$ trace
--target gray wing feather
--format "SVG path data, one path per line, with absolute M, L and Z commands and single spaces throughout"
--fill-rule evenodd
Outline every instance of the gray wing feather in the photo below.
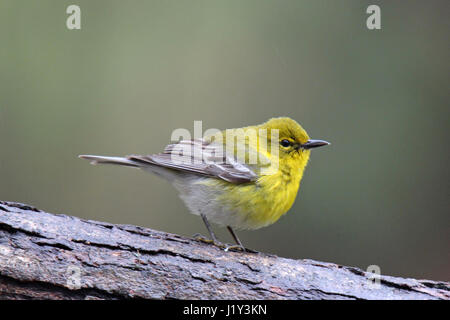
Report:
M 145 156 L 130 156 L 126 158 L 138 162 L 162 166 L 176 170 L 195 173 L 212 177 L 219 178 L 232 183 L 243 183 L 255 181 L 257 176 L 250 168 L 245 165 L 238 162 L 234 158 L 223 153 L 219 145 L 211 144 L 198 139 L 196 140 L 183 140 L 176 144 L 171 144 L 166 147 L 163 153 Z M 174 156 L 182 156 L 184 161 L 178 161 L 174 160 Z

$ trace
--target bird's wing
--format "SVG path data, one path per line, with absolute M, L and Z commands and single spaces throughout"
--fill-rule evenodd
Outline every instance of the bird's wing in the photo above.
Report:
M 171 144 L 166 147 L 163 153 L 144 156 L 132 155 L 125 158 L 135 163 L 142 165 L 155 165 L 180 171 L 194 173 L 217 178 L 236 184 L 255 181 L 258 176 L 250 167 L 236 160 L 235 157 L 228 155 L 223 149 L 221 145 L 209 142 L 202 139 L 197 139 L 193 140 L 183 140 L 175 144 Z

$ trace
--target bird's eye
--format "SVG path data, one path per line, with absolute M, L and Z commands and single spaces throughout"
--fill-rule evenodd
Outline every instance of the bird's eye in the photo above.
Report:
M 281 146 L 285 147 L 289 147 L 291 144 L 291 142 L 289 140 L 285 139 L 284 139 L 280 141 Z

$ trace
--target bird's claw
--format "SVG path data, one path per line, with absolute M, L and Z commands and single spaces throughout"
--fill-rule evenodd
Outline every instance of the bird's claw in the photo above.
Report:
M 212 244 L 219 248 L 220 248 L 227 252 L 229 251 L 254 252 L 251 250 L 249 250 L 244 247 L 240 245 L 234 245 L 223 243 L 219 241 L 215 240 L 212 240 L 198 233 L 197 233 L 193 235 L 193 238 L 197 241 L 203 242 L 208 244 Z
M 235 251 L 239 251 L 246 252 L 246 251 L 245 247 L 244 247 L 240 245 L 226 245 L 224 249 L 225 252 L 226 250 L 226 252 L 231 250 Z
M 198 233 L 197 233 L 193 235 L 193 238 L 197 241 L 198 241 L 210 244 L 215 244 L 214 241 L 214 240 L 209 239 L 206 237 Z

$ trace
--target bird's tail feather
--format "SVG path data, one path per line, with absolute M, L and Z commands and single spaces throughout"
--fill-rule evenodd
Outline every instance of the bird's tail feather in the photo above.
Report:
M 94 165 L 99 164 L 111 164 L 127 166 L 136 167 L 143 167 L 141 166 L 143 165 L 136 161 L 123 157 L 111 157 L 107 156 L 87 155 L 79 155 L 79 158 L 86 159 L 90 161 L 90 163 Z

